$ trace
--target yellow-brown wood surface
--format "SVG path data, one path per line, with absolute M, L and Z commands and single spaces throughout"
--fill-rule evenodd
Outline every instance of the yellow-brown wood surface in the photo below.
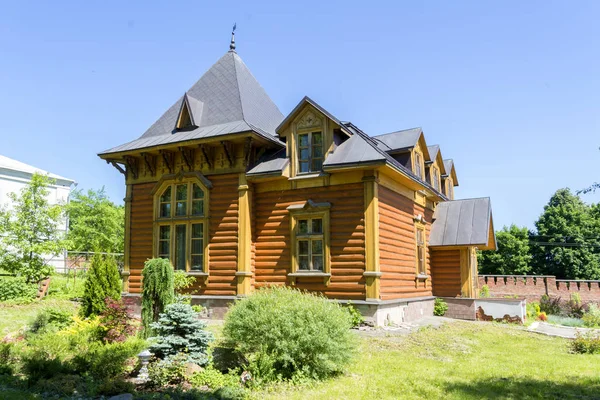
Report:
M 256 288 L 274 284 L 289 284 L 290 280 L 287 276 L 290 270 L 291 261 L 290 246 L 290 219 L 287 207 L 310 199 L 316 202 L 331 202 L 330 217 L 330 228 L 331 280 L 327 287 L 322 278 L 297 278 L 296 287 L 303 289 L 321 292 L 330 298 L 349 299 L 365 299 L 365 281 L 363 275 L 365 269 L 364 194 L 364 187 L 362 183 L 326 187 L 256 193 L 254 198 L 255 228 L 255 278 Z
M 428 241 L 432 219 L 432 211 L 423 207 L 412 200 L 385 187 L 379 185 L 379 231 L 380 269 L 382 273 L 381 282 L 381 300 L 427 296 L 432 296 L 431 279 L 423 280 L 416 279 L 417 272 L 416 267 L 416 242 L 414 217 L 419 214 L 423 216 L 426 237 Z M 429 261 L 430 255 L 429 250 L 426 246 L 426 262 L 428 274 L 430 274 Z
M 431 252 L 431 268 L 433 284 L 433 295 L 438 296 L 453 297 L 457 297 L 461 295 L 461 275 L 460 264 L 461 260 L 460 253 L 461 249 L 454 249 L 452 250 L 436 250 Z
M 202 278 L 197 279 L 196 288 L 199 295 L 236 295 L 237 244 L 238 218 L 238 174 L 228 174 L 226 175 L 211 175 L 210 179 L 213 185 L 210 194 L 210 217 L 208 254 L 209 260 L 209 277 L 207 281 Z M 153 256 L 153 198 L 151 192 L 155 183 L 134 184 L 132 190 L 131 221 L 131 236 L 129 292 L 134 293 L 141 293 L 141 273 L 145 261 Z

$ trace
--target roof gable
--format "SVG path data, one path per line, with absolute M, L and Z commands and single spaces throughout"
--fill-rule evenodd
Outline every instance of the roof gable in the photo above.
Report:
M 489 198 L 477 198 L 442 202 L 438 204 L 433 216 L 434 221 L 431 228 L 429 244 L 432 247 L 465 246 L 476 246 L 482 250 L 496 250 L 496 244 L 495 234 L 493 230 L 493 223 L 491 206 L 491 202 Z
M 432 146 L 428 146 L 428 150 L 430 157 L 430 161 L 428 162 L 432 163 L 437 162 L 438 165 L 440 169 L 440 174 L 442 175 L 446 174 L 445 164 L 444 163 L 439 145 L 430 145 Z
M 444 174 L 447 176 L 451 176 L 454 186 L 459 186 L 454 164 L 453 159 L 444 159 L 443 162 L 446 173 Z
M 235 51 L 231 50 L 224 55 L 179 99 L 154 123 L 146 131 L 141 137 L 125 145 L 118 146 L 102 153 L 132 150 L 150 146 L 187 140 L 234 133 L 230 128 L 252 130 L 269 140 L 277 141 L 275 129 L 283 119 L 283 115 L 264 90 Z M 188 107 L 196 132 L 190 135 L 184 135 L 190 132 L 172 132 L 177 125 L 184 103 Z

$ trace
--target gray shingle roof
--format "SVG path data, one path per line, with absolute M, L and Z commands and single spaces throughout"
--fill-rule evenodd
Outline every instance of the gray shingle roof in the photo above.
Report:
M 478 198 L 441 202 L 438 204 L 433 216 L 434 220 L 431 229 L 429 241 L 429 246 L 433 247 L 454 246 L 476 246 L 482 249 L 496 249 L 495 235 L 493 229 L 491 202 L 489 198 Z
M 417 128 L 413 128 L 380 135 L 373 136 L 374 138 L 386 145 L 390 149 L 386 151 L 389 151 L 408 149 L 414 147 L 417 143 L 419 139 L 422 134 L 422 128 L 418 127 Z
M 456 174 L 454 163 L 452 159 L 446 159 L 444 160 L 443 160 L 445 172 L 446 177 L 447 176 L 451 174 L 452 174 L 453 183 L 454 187 L 459 185 L 458 180 Z
M 279 173 L 281 173 L 289 163 L 289 159 L 286 156 L 286 152 L 285 147 L 276 152 L 272 155 L 264 158 L 257 163 L 257 165 L 247 172 L 247 176 L 265 175 Z
M 363 138 L 359 135 L 355 134 L 348 139 L 335 149 L 335 151 L 326 158 L 323 164 L 324 168 L 335 166 L 354 164 L 363 163 L 376 162 L 378 161 L 385 162 L 386 157 L 378 152 L 378 151 Z
M 103 152 L 101 154 L 132 150 L 170 143 L 248 131 L 253 131 L 271 141 L 279 142 L 274 131 L 284 117 L 235 51 L 229 51 L 221 58 L 138 139 Z M 185 131 L 174 132 L 178 116 L 187 95 L 196 129 Z

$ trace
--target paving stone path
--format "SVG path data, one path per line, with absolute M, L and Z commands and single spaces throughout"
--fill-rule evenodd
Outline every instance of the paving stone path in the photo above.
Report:
M 576 337 L 577 332 L 584 333 L 592 331 L 600 332 L 600 330 L 596 329 L 583 328 L 579 328 L 555 325 L 542 322 L 534 322 L 529 326 L 528 331 L 544 334 L 550 336 L 554 336 L 572 339 Z

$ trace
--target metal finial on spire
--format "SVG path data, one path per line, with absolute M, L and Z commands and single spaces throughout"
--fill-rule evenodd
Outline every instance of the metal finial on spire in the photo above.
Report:
M 236 23 L 234 23 L 232 31 L 232 35 L 230 45 L 230 51 L 235 51 L 236 47 L 235 42 L 235 37 Z

